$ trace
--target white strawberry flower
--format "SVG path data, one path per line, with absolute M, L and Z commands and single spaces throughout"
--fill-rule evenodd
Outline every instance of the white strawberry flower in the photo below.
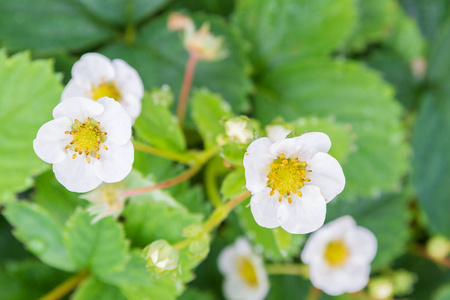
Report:
M 239 238 L 234 244 L 226 247 L 220 254 L 218 260 L 218 265 L 220 272 L 224 275 L 225 279 L 223 285 L 223 291 L 226 299 L 231 300 L 242 300 L 250 299 L 255 300 L 264 299 L 269 290 L 268 276 L 265 270 L 262 258 L 254 252 L 247 240 L 243 238 Z
M 144 89 L 142 81 L 136 70 L 120 59 L 109 60 L 107 57 L 97 53 L 87 53 L 82 56 L 74 65 L 72 69 L 72 78 L 66 86 L 62 94 L 62 101 L 74 97 L 86 97 L 95 100 L 97 100 L 103 97 L 108 97 L 114 99 L 120 103 L 133 121 L 140 115 L 142 106 L 141 102 L 144 94 Z
M 86 98 L 76 97 L 65 100 L 57 105 L 53 111 L 54 120 L 49 121 L 40 128 L 33 143 L 34 150 L 39 157 L 46 162 L 53 164 L 53 170 L 57 180 L 69 190 L 75 192 L 86 192 L 92 190 L 104 182 L 110 183 L 121 181 L 131 171 L 134 158 L 134 149 L 130 140 L 131 136 L 131 119 L 120 104 L 113 99 L 107 97 L 101 98 L 96 102 Z
M 309 265 L 310 278 L 313 285 L 330 295 L 337 295 L 356 292 L 362 289 L 368 284 L 370 273 L 370 264 L 377 252 L 377 241 L 372 232 L 365 228 L 356 225 L 352 217 L 348 216 L 344 216 L 325 225 L 320 229 L 312 234 L 307 241 L 300 257 L 304 263 Z
M 342 192 L 345 185 L 345 179 L 340 163 L 327 153 L 331 146 L 331 141 L 326 134 L 318 132 L 312 132 L 293 138 L 285 138 L 274 143 L 267 137 L 261 138 L 250 144 L 244 157 L 244 162 L 246 182 L 246 187 L 252 194 L 251 203 L 251 210 L 256 222 L 262 227 L 273 228 L 280 226 L 288 232 L 296 234 L 305 234 L 316 230 L 322 226 L 326 216 L 326 204 Z

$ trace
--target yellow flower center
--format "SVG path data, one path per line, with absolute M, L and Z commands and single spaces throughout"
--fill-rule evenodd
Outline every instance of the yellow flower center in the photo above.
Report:
M 256 272 L 252 263 L 247 257 L 240 257 L 238 263 L 238 271 L 240 276 L 248 285 L 252 287 L 256 287 L 258 284 L 258 280 Z
M 117 100 L 115 101 L 120 101 L 122 98 L 120 89 L 117 88 L 116 85 L 115 81 L 107 82 L 106 82 L 102 79 L 100 84 L 98 85 L 92 85 L 92 88 L 89 96 L 94 100 L 98 100 L 99 98 L 106 97 L 104 96 Z
M 99 155 L 100 146 L 102 146 L 104 150 L 109 150 L 105 145 L 101 145 L 106 141 L 107 132 L 103 131 L 99 128 L 101 122 L 97 122 L 95 119 L 87 117 L 86 122 L 81 122 L 75 119 L 71 131 L 66 131 L 65 134 L 69 134 L 73 136 L 73 140 L 64 149 L 69 149 L 75 152 L 72 157 L 74 159 L 76 158 L 77 154 L 81 155 L 85 153 L 87 162 L 90 163 L 90 156 L 100 159 L 100 153 Z
M 283 153 L 273 161 L 270 165 L 271 170 L 267 176 L 268 180 L 266 185 L 272 189 L 270 193 L 271 197 L 277 190 L 279 194 L 279 200 L 281 203 L 282 197 L 287 197 L 289 203 L 292 203 L 291 193 L 296 194 L 301 197 L 302 193 L 299 191 L 304 185 L 304 181 L 309 182 L 310 178 L 306 178 L 307 172 L 311 171 L 306 169 L 307 163 L 299 160 L 299 158 L 286 158 L 284 153 Z
M 349 250 L 343 240 L 335 240 L 328 243 L 325 249 L 324 254 L 325 259 L 330 266 L 335 267 L 342 267 L 347 260 L 348 260 L 349 254 Z

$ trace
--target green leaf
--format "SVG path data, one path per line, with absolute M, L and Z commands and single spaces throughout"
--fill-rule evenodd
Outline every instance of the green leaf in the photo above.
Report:
M 31 0 L 18 0 L 16 1 L 0 0 L 0 40 L 3 46 L 13 51 L 19 51 L 27 49 L 31 49 L 40 53 L 45 53 L 54 52 L 63 48 L 73 51 L 80 51 L 102 43 L 113 36 L 113 30 L 106 27 L 97 19 L 85 13 L 83 7 L 74 1 L 44 0 L 37 1 Z
M 94 224 L 90 224 L 93 217 L 81 209 L 77 209 L 67 223 L 64 234 L 64 242 L 68 250 L 70 256 L 78 268 L 82 269 L 86 268 L 96 275 L 100 277 L 106 274 L 119 271 L 123 268 L 127 261 L 128 246 L 122 226 L 111 217 L 105 218 Z
M 212 300 L 216 299 L 214 294 L 210 292 L 201 290 L 196 288 L 193 288 L 189 287 L 179 298 L 178 296 L 178 300 Z
M 8 262 L 0 266 L 0 280 L 1 300 L 8 300 L 33 299 L 38 299 L 47 293 L 67 278 L 69 274 L 52 268 L 36 260 L 25 260 L 18 262 Z
M 125 218 L 125 229 L 127 237 L 131 238 L 133 245 L 143 247 L 155 240 L 162 239 L 167 240 L 171 245 L 184 239 L 182 235 L 184 227 L 192 224 L 196 224 L 200 223 L 202 219 L 200 215 L 191 213 L 183 207 L 170 205 L 167 201 L 162 201 L 153 195 L 145 200 L 130 199 L 124 211 L 123 215 Z
M 206 13 L 219 15 L 227 17 L 233 12 L 235 0 L 198 0 L 194 1 L 188 0 L 176 0 L 178 1 L 173 1 L 168 10 L 188 10 L 194 12 L 198 12 L 198 11 Z
M 53 73 L 51 61 L 42 60 L 31 61 L 29 53 L 19 53 L 7 59 L 5 51 L 0 51 L 0 175 L 0 202 L 11 200 L 14 194 L 27 188 L 32 185 L 32 176 L 38 174 L 47 167 L 37 156 L 33 151 L 32 142 L 41 126 L 51 119 L 51 111 L 60 100 L 60 96 L 62 89 L 59 78 Z M 0 13 L 4 11 L 0 6 Z M 0 16 L 0 22 L 4 21 Z
M 351 34 L 345 47 L 353 51 L 363 51 L 371 43 L 383 41 L 392 31 L 395 25 L 397 15 L 398 17 L 399 5 L 395 0 L 357 0 L 357 6 L 358 16 L 356 25 L 352 34 Z
M 351 128 L 350 134 L 356 137 L 352 151 L 345 161 L 341 162 L 346 178 L 346 186 L 340 198 L 351 198 L 357 195 L 371 196 L 397 188 L 400 180 L 407 169 L 409 148 L 405 141 L 405 130 L 400 121 L 401 113 L 401 107 L 393 98 L 394 90 L 382 80 L 378 74 L 356 63 L 341 61 L 334 62 L 326 59 L 312 59 L 289 64 L 272 71 L 261 79 L 261 87 L 255 99 L 255 113 L 263 123 L 268 123 L 277 116 L 283 116 L 287 121 L 296 120 L 299 116 L 306 117 L 334 118 L 337 123 L 344 124 L 350 124 Z
M 268 295 L 266 299 L 269 300 L 288 299 L 292 298 L 292 295 L 295 295 L 295 298 L 300 299 L 307 299 L 308 293 L 311 287 L 311 283 L 309 281 L 305 280 L 298 276 L 278 275 L 271 275 L 270 278 L 271 287 Z
M 188 57 L 188 52 L 184 49 L 180 33 L 167 30 L 167 14 L 142 27 L 138 33 L 135 45 L 131 46 L 119 43 L 108 46 L 99 51 L 112 58 L 119 57 L 125 60 L 138 71 L 147 89 L 161 86 L 165 84 L 170 86 L 178 99 L 184 75 L 185 67 Z M 224 37 L 225 48 L 228 50 L 229 54 L 225 59 L 213 62 L 199 61 L 196 67 L 193 83 L 193 87 L 198 88 L 205 87 L 214 92 L 218 93 L 232 105 L 236 111 L 242 112 L 248 109 L 248 102 L 246 96 L 252 86 L 248 75 L 248 59 L 244 47 L 244 42 L 235 27 L 226 23 L 222 18 L 215 16 L 206 16 L 202 14 L 193 14 L 193 18 L 198 28 L 204 22 L 208 22 L 211 27 L 211 34 Z
M 226 199 L 228 199 L 238 195 L 242 193 L 244 190 L 246 184 L 245 175 L 245 170 L 241 168 L 228 173 L 221 186 L 220 191 Z
M 108 275 L 103 280 L 108 283 L 119 287 L 119 288 L 127 300 L 158 299 L 162 299 L 167 300 L 176 299 L 176 297 L 182 293 L 183 286 L 180 282 L 173 278 L 168 274 L 164 276 L 158 276 L 147 271 L 146 266 L 145 268 L 146 263 L 139 250 L 135 250 L 131 252 L 131 259 L 125 267 L 124 270 L 118 273 Z
M 293 235 L 286 232 L 281 228 L 270 229 L 259 226 L 254 219 L 254 218 L 249 207 L 244 207 L 248 204 L 246 203 L 237 207 L 236 210 L 237 215 L 242 228 L 254 245 L 262 247 L 264 256 L 273 261 L 289 261 L 295 256 L 299 255 L 300 251 L 300 247 L 304 240 L 304 235 Z
M 392 194 L 390 195 L 384 195 L 379 198 L 359 198 L 350 202 L 339 199 L 334 200 L 327 205 L 327 222 L 343 215 L 349 215 L 353 217 L 358 225 L 367 228 L 376 236 L 378 244 L 378 248 L 376 256 L 371 264 L 372 269 L 376 271 L 390 266 L 393 260 L 405 252 L 407 243 L 409 239 L 409 225 L 411 218 L 408 208 L 407 197 L 404 195 Z
M 69 191 L 57 181 L 52 171 L 47 171 L 36 178 L 36 183 L 34 193 L 32 197 L 33 201 L 49 212 L 55 220 L 59 223 L 62 228 L 69 217 L 70 217 L 77 206 L 84 206 L 88 202 L 79 198 L 80 194 L 71 192 Z
M 433 299 L 434 300 L 446 300 L 450 299 L 450 284 L 448 284 L 443 287 L 440 288 Z
M 24 202 L 16 202 L 7 204 L 3 213 L 8 222 L 12 224 L 14 228 L 13 233 L 17 239 L 24 243 L 27 249 L 38 257 L 42 261 L 50 266 L 66 271 L 74 271 L 75 267 L 72 261 L 69 257 L 63 242 L 62 229 L 60 225 L 52 218 L 48 212 L 36 204 Z
M 121 292 L 117 287 L 106 284 L 93 277 L 90 277 L 81 283 L 74 293 L 71 297 L 71 299 L 76 300 L 128 300 Z
M 143 108 L 141 114 L 136 121 L 134 125 L 137 138 L 160 149 L 182 152 L 186 150 L 186 141 L 182 131 L 178 125 L 175 117 L 165 105 L 156 101 L 152 94 L 146 94 L 142 101 Z
M 450 73 L 450 55 L 448 51 L 450 44 L 450 18 L 442 27 L 437 35 L 436 39 L 431 45 L 429 57 L 429 64 L 427 77 L 428 81 L 430 81 L 435 85 L 442 85 L 440 86 L 450 85 L 447 80 Z
M 193 119 L 204 141 L 206 148 L 211 148 L 217 145 L 217 136 L 225 133 L 225 126 L 219 122 L 223 119 L 233 115 L 230 105 L 221 98 L 220 95 L 212 93 L 204 89 L 195 91 L 192 97 L 191 106 L 192 119 Z
M 283 64 L 288 64 L 302 58 L 327 55 L 338 47 L 346 36 L 350 33 L 356 20 L 356 8 L 352 0 L 268 0 L 244 0 L 238 2 L 233 21 L 243 30 L 245 37 L 252 43 L 252 57 L 257 73 L 262 70 L 276 67 Z
M 150 1 L 142 0 L 99 0 L 95 1 L 85 0 L 76 0 L 80 3 L 91 13 L 100 19 L 112 24 L 125 25 L 131 23 L 136 23 L 149 16 L 150 15 L 155 13 L 171 0 L 154 0 Z

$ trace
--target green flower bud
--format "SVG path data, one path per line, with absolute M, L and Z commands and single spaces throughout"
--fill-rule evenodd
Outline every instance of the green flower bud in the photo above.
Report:
M 158 240 L 145 247 L 143 251 L 143 255 L 147 261 L 147 265 L 146 265 L 149 270 L 153 270 L 160 274 L 163 274 L 169 271 L 173 270 L 178 266 L 179 258 L 179 252 L 171 245 L 165 240 Z
M 379 278 L 374 278 L 370 280 L 368 287 L 368 289 L 369 295 L 376 299 L 385 299 L 390 298 L 393 296 L 394 290 L 393 283 L 390 279 L 383 277 L 377 277 Z
M 414 283 L 416 282 L 417 278 L 417 277 L 414 273 L 404 270 L 398 270 L 393 274 L 393 278 L 394 294 L 400 296 L 402 296 L 410 294 L 413 290 Z
M 426 246 L 426 250 L 430 257 L 436 260 L 441 260 L 445 258 L 449 255 L 450 251 L 450 241 L 445 238 L 446 237 L 440 236 L 434 236 L 428 241 Z

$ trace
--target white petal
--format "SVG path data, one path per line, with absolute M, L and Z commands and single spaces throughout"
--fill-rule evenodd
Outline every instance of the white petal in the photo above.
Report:
M 103 114 L 95 119 L 101 123 L 100 128 L 107 132 L 107 140 L 113 141 L 116 144 L 121 145 L 126 143 L 130 140 L 131 136 L 131 120 L 126 112 L 119 102 L 107 97 L 104 97 L 97 100 L 97 104 L 98 103 L 104 106 L 104 110 Z
M 223 291 L 226 299 L 231 300 L 260 300 L 264 299 L 267 294 L 269 290 L 269 285 L 267 275 L 262 267 L 255 265 L 254 266 L 258 280 L 257 286 L 250 286 L 240 277 L 238 273 L 234 274 L 230 273 L 225 276 L 225 280 L 223 284 Z
M 71 122 L 77 119 L 82 122 L 86 121 L 87 117 L 95 118 L 104 112 L 104 106 L 96 102 L 91 99 L 80 97 L 73 97 L 66 100 L 60 103 L 55 107 L 53 111 L 53 115 L 55 119 L 63 116 L 68 117 Z
M 142 99 L 144 92 L 144 87 L 141 79 L 137 71 L 121 59 L 113 59 L 112 63 L 115 69 L 115 80 L 118 86 L 123 94 L 134 94 L 137 98 Z
M 285 128 L 284 126 L 280 125 L 272 125 L 266 127 L 267 137 L 269 137 L 270 138 L 272 142 L 274 142 L 285 139 L 287 135 L 292 131 L 290 130 Z
M 253 195 L 250 203 L 251 207 L 251 211 L 256 222 L 260 226 L 268 228 L 274 228 L 280 226 L 278 218 L 278 211 L 281 203 L 278 200 L 276 196 L 270 196 L 270 188 L 266 187 L 261 191 Z
M 316 153 L 308 163 L 307 168 L 312 171 L 308 175 L 311 181 L 306 184 L 314 185 L 319 187 L 323 196 L 326 200 L 328 202 L 332 200 L 340 193 L 341 193 L 345 186 L 345 177 L 342 169 L 338 161 L 327 153 Z
M 346 235 L 346 242 L 350 249 L 351 257 L 351 261 L 353 264 L 366 265 L 370 263 L 376 255 L 377 249 L 377 241 L 375 236 L 371 231 L 367 229 L 362 227 L 356 226 L 350 233 Z
M 72 136 L 64 133 L 71 130 L 71 123 L 68 118 L 62 117 L 50 121 L 44 124 L 39 130 L 37 134 L 36 138 L 33 142 L 33 146 L 34 150 L 39 157 L 43 160 L 48 163 L 57 163 L 62 161 L 67 157 L 67 152 L 64 147 L 69 144 L 72 140 Z
M 222 250 L 219 256 L 218 261 L 218 267 L 220 272 L 225 275 L 231 273 L 236 273 L 237 271 L 237 267 L 235 263 L 233 263 L 236 259 L 236 251 L 233 244 L 226 247 Z
M 64 186 L 70 191 L 75 192 L 82 193 L 87 192 L 92 190 L 101 184 L 101 179 L 97 177 L 95 173 L 94 166 L 95 165 L 92 161 L 88 164 L 84 155 L 80 155 L 73 159 L 69 156 L 66 157 L 66 159 L 59 163 L 53 164 L 53 170 L 55 174 L 56 179 Z
M 331 142 L 329 138 L 325 133 L 317 132 L 312 132 L 308 133 L 305 133 L 298 137 L 285 139 L 276 142 L 270 147 L 270 151 L 273 156 L 279 157 L 283 152 L 286 157 L 298 157 L 302 161 L 308 162 L 316 153 L 321 152 L 328 152 L 331 146 Z
M 90 98 L 91 88 L 90 84 L 80 84 L 71 79 L 65 87 L 62 93 L 61 97 L 61 101 L 63 101 L 73 97 L 85 97 Z
M 72 76 L 73 80 L 82 85 L 87 83 L 92 84 L 98 85 L 102 79 L 105 81 L 110 81 L 114 80 L 115 75 L 115 71 L 113 66 L 110 60 L 106 57 L 100 54 L 96 53 L 87 53 L 82 56 L 74 65 L 72 69 Z
M 326 293 L 333 296 L 345 293 L 351 293 L 356 292 L 364 288 L 368 283 L 370 272 L 370 265 L 361 266 L 347 265 L 342 268 L 330 268 L 323 264 L 314 264 L 310 266 L 310 275 L 312 284 Z
M 290 233 L 297 234 L 305 234 L 316 230 L 322 226 L 324 222 L 326 213 L 326 203 L 320 192 L 319 188 L 312 186 L 306 186 L 301 189 L 302 195 L 301 197 L 294 195 L 291 196 L 292 200 L 291 204 L 284 200 L 280 206 L 278 213 L 278 217 L 281 227 Z
M 335 220 L 324 225 L 318 230 L 310 235 L 306 243 L 301 255 L 302 261 L 305 263 L 310 264 L 314 263 L 318 261 L 323 261 L 323 253 L 325 248 L 330 241 L 344 238 L 356 228 L 356 224 L 352 217 L 348 216 L 344 216 Z
M 133 94 L 123 94 L 120 103 L 125 110 L 129 116 L 133 121 L 137 119 L 137 118 L 140 114 L 142 109 L 142 103 L 140 98 L 139 98 Z
M 99 154 L 100 154 L 100 159 L 96 161 L 95 168 L 95 172 L 100 179 L 108 183 L 117 182 L 122 180 L 130 173 L 134 159 L 134 149 L 130 140 L 124 145 L 116 145 L 112 142 L 108 142 L 108 140 L 104 143 L 108 148 L 108 150 L 101 150 Z
M 244 157 L 244 161 L 243 162 L 245 170 L 246 188 L 253 194 L 254 194 L 262 190 L 267 184 L 267 177 L 269 170 L 269 165 L 276 158 L 270 155 L 269 149 L 272 144 L 269 138 L 264 137 L 256 140 L 250 144 Z

